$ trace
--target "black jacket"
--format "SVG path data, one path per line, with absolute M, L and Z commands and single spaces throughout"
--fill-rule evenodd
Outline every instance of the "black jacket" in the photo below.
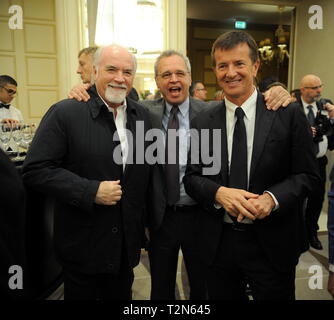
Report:
M 122 165 L 115 162 L 113 156 L 114 151 L 120 153 L 120 146 L 118 141 L 114 141 L 113 134 L 117 132 L 113 117 L 97 94 L 94 85 L 89 92 L 91 99 L 87 102 L 80 102 L 68 99 L 58 102 L 50 108 L 42 120 L 25 160 L 23 168 L 23 176 L 25 184 L 56 198 L 54 232 L 56 252 L 63 266 L 84 273 L 113 273 L 118 272 L 120 267 L 121 251 L 126 248 L 129 263 L 131 267 L 136 266 L 139 262 L 143 228 L 145 202 L 150 174 L 150 167 L 147 163 L 126 165 L 124 173 Z M 94 201 L 100 182 L 105 180 L 121 180 L 122 192 L 122 199 L 114 206 L 96 205 Z M 135 101 L 127 99 L 127 127 L 133 135 L 135 142 L 136 134 L 136 122 L 141 121 L 144 125 L 144 134 L 150 127 L 150 121 L 146 110 Z M 137 154 L 134 143 L 133 155 Z M 144 143 L 145 149 L 148 143 Z
M 316 161 L 312 146 L 312 139 L 306 117 L 296 104 L 291 104 L 286 108 L 281 108 L 276 112 L 267 110 L 262 94 L 259 93 L 257 101 L 255 127 L 249 186 L 249 191 L 254 193 L 261 194 L 266 190 L 272 192 L 278 201 L 279 209 L 263 219 L 254 221 L 254 226 L 257 238 L 268 258 L 278 270 L 286 270 L 297 264 L 300 253 L 306 250 L 308 245 L 306 241 L 303 218 L 303 203 L 313 185 L 319 181 Z M 186 192 L 205 208 L 202 212 L 202 232 L 200 242 L 203 260 L 209 264 L 213 261 L 221 235 L 224 209 L 217 210 L 214 206 L 216 192 L 220 186 L 228 186 L 228 164 L 226 122 L 226 107 L 224 102 L 214 108 L 197 116 L 193 122 L 193 127 L 200 129 L 208 128 L 211 133 L 215 129 L 221 129 L 221 151 L 210 139 L 209 146 L 209 153 L 222 160 L 219 172 L 213 175 L 203 175 L 202 170 L 205 166 L 201 160 L 199 164 L 193 163 L 188 158 L 188 165 L 184 181 Z M 201 159 L 201 151 L 199 155 Z

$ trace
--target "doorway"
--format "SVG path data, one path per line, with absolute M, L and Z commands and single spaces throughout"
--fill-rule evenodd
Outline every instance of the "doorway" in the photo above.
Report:
M 293 31 L 295 12 L 295 7 L 291 6 L 283 6 L 264 4 L 258 4 L 241 1 L 201 0 L 187 0 L 187 54 L 191 62 L 192 68 L 192 79 L 202 81 L 207 89 L 208 93 L 207 96 L 208 100 L 213 100 L 215 92 L 219 90 L 212 70 L 210 53 L 212 45 L 216 38 L 221 34 L 228 31 L 236 30 L 236 27 L 242 27 L 244 31 L 250 33 L 258 44 L 261 63 L 260 69 L 256 80 L 258 85 L 262 80 L 271 77 L 289 87 L 289 70 L 291 69 L 292 55 Z

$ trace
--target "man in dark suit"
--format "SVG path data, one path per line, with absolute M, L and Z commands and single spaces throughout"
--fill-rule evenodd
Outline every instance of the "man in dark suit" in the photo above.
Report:
M 35 188 L 56 198 L 54 229 L 56 252 L 64 271 L 64 299 L 97 299 L 101 300 L 118 299 L 131 299 L 131 288 L 133 280 L 133 269 L 139 262 L 144 222 L 144 211 L 150 173 L 150 167 L 147 163 L 137 164 L 135 147 L 131 142 L 129 133 L 136 142 L 137 123 L 144 134 L 150 127 L 150 121 L 146 110 L 135 102 L 126 98 L 132 87 L 136 66 L 135 57 L 122 47 L 114 45 L 98 49 L 94 59 L 94 68 L 95 84 L 89 92 L 92 97 L 87 103 L 68 99 L 58 102 L 49 109 L 42 121 L 35 136 L 24 163 L 23 170 L 24 181 L 28 187 Z
M 191 150 L 184 182 L 187 193 L 205 208 L 201 213 L 201 237 L 202 257 L 208 266 L 208 284 L 209 298 L 214 299 L 241 300 L 246 299 L 245 286 L 249 283 L 254 299 L 294 299 L 295 269 L 300 253 L 308 248 L 304 237 L 302 209 L 305 197 L 319 178 L 317 173 L 311 133 L 307 125 L 306 118 L 298 106 L 292 104 L 275 112 L 266 109 L 263 97 L 253 85 L 253 80 L 256 75 L 260 64 L 256 42 L 247 33 L 233 31 L 221 35 L 215 42 L 212 49 L 213 67 L 219 84 L 223 89 L 226 97 L 223 103 L 199 115 L 193 122 L 194 128 L 207 130 L 211 139 L 204 140 L 199 131 L 199 142 L 192 138 Z M 209 145 L 208 154 L 214 157 L 214 169 L 207 160 L 207 153 L 197 146 Z
M 317 131 L 317 120 L 321 117 L 326 118 L 326 115 L 321 115 L 323 109 L 327 113 L 325 110 L 333 106 L 326 100 L 321 101 L 322 85 L 321 79 L 317 76 L 310 74 L 303 77 L 300 84 L 301 97 L 299 101 L 300 106 L 304 112 L 312 129 L 314 145 L 316 153 L 318 168 L 321 180 L 313 189 L 311 193 L 308 197 L 305 212 L 305 218 L 309 242 L 311 247 L 318 250 L 322 250 L 323 248 L 321 243 L 317 236 L 317 232 L 319 228 L 318 223 L 322 208 L 325 194 L 327 175 L 326 168 L 328 161 L 326 154 L 328 149 L 333 149 L 333 129 L 331 128 L 326 132 Z
M 2 186 L 0 194 L 0 298 L 7 300 L 15 300 L 24 298 L 25 280 L 25 259 L 25 193 L 21 177 L 13 164 L 4 152 L 0 148 L 0 179 Z M 19 266 L 23 273 L 19 283 L 23 284 L 23 288 L 9 288 L 9 279 L 14 275 L 8 271 L 14 266 Z

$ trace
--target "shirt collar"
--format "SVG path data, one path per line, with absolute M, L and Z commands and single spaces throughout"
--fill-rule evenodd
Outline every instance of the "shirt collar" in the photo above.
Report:
M 178 105 L 180 112 L 184 118 L 185 118 L 189 111 L 189 95 L 184 102 Z M 167 116 L 169 116 L 171 109 L 174 106 L 172 105 L 166 101 L 166 110 Z
M 254 90 L 251 96 L 240 106 L 243 110 L 245 114 L 245 116 L 248 120 L 253 118 L 254 115 L 256 110 L 256 104 L 258 93 L 254 86 Z M 238 106 L 233 103 L 226 98 L 225 97 L 225 101 L 226 107 L 229 112 L 233 112 L 234 115 L 235 111 L 235 110 Z
M 306 103 L 301 96 L 301 100 L 304 108 L 307 109 L 307 106 L 311 105 L 313 108 L 317 109 L 317 105 L 315 100 L 313 103 Z

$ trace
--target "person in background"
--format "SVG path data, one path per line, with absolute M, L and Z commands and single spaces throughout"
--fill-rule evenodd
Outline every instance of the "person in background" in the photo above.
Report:
M 93 77 L 93 57 L 98 48 L 99 47 L 93 46 L 92 47 L 88 47 L 81 50 L 78 54 L 78 65 L 77 74 L 79 74 L 81 78 L 83 83 L 86 84 L 86 83 L 91 84 L 94 82 Z
M 327 176 L 326 168 L 328 161 L 326 154 L 328 149 L 332 149 L 333 131 L 327 133 L 321 132 L 317 133 L 316 124 L 316 120 L 318 117 L 318 110 L 329 108 L 329 109 L 333 108 L 333 104 L 326 102 L 324 106 L 319 100 L 321 96 L 323 86 L 320 78 L 314 75 L 310 74 L 303 77 L 300 84 L 301 98 L 299 104 L 306 116 L 311 127 L 313 135 L 314 147 L 316 153 L 318 169 L 320 174 L 321 180 L 318 184 L 314 185 L 312 192 L 308 197 L 305 213 L 305 218 L 309 241 L 311 247 L 318 250 L 322 250 L 323 247 L 320 240 L 318 239 L 317 232 L 319 228 L 318 221 L 322 208 L 324 199 Z M 332 113 L 328 113 L 330 116 Z
M 0 123 L 14 123 L 23 122 L 23 117 L 21 111 L 13 106 L 11 102 L 15 97 L 17 93 L 17 84 L 16 80 L 11 77 L 7 75 L 1 75 L 0 78 Z
M 214 97 L 216 101 L 220 101 L 224 100 L 224 92 L 221 88 L 221 90 L 216 91 Z
M 296 102 L 300 103 L 301 96 L 301 92 L 299 88 L 297 89 L 292 90 L 291 89 L 290 94 L 292 98 L 292 102 Z
M 87 102 L 79 102 L 72 99 L 62 100 L 51 107 L 43 118 L 28 152 L 23 167 L 23 178 L 26 185 L 55 198 L 54 240 L 57 257 L 63 267 L 64 281 L 64 299 L 69 300 L 128 300 L 132 298 L 133 269 L 139 262 L 144 228 L 145 210 L 151 167 L 147 162 L 137 164 L 135 149 L 127 134 L 127 130 L 136 136 L 138 127 L 144 135 L 151 127 L 149 116 L 146 110 L 136 102 L 126 98 L 132 87 L 136 69 L 136 59 L 127 49 L 117 45 L 112 45 L 97 49 L 94 58 L 94 84 L 88 92 L 93 98 Z M 143 141 L 144 154 L 149 142 Z
M 207 97 L 207 91 L 204 85 L 201 81 L 193 81 L 189 89 L 190 95 L 192 97 L 195 99 L 199 100 L 206 101 Z
M 258 88 L 261 93 L 263 93 L 265 92 L 269 89 L 274 86 L 282 86 L 286 91 L 287 89 L 287 88 L 283 83 L 279 82 L 278 78 L 276 76 L 272 76 L 270 77 L 265 78 L 259 83 Z

